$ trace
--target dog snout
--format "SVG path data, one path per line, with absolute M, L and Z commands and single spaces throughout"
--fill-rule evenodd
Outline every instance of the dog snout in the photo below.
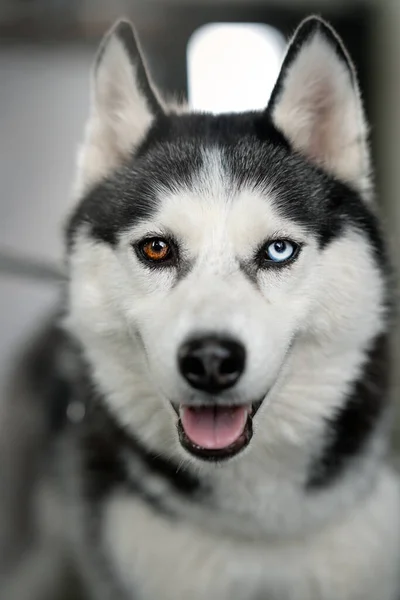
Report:
M 235 385 L 243 373 L 245 368 L 246 352 L 244 346 L 239 342 L 229 338 L 213 336 L 208 336 L 189 340 L 184 343 L 179 350 L 178 357 L 179 370 L 187 382 L 194 388 L 212 394 L 219 393 Z

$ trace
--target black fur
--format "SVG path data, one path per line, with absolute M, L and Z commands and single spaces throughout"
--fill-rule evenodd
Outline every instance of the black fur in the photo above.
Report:
M 48 324 L 34 341 L 18 369 L 23 373 L 30 391 L 42 404 L 40 412 L 46 416 L 44 428 L 48 432 L 52 441 L 66 434 L 74 438 L 80 450 L 82 459 L 81 485 L 85 496 L 92 504 L 101 504 L 102 500 L 117 486 L 124 487 L 130 492 L 141 496 L 156 509 L 161 512 L 168 512 L 158 500 L 147 493 L 139 478 L 135 478 L 133 473 L 127 471 L 126 464 L 122 457 L 124 452 L 135 457 L 148 474 L 162 478 L 174 492 L 184 497 L 197 497 L 207 492 L 206 488 L 190 471 L 179 469 L 179 465 L 146 449 L 135 436 L 123 429 L 109 413 L 90 376 L 89 369 L 79 347 L 70 336 L 58 326 L 58 316 Z M 78 423 L 70 422 L 68 418 L 68 407 L 71 402 L 81 402 L 85 408 L 85 417 Z
M 371 349 L 367 356 L 365 364 L 358 378 L 353 384 L 352 389 L 346 402 L 333 419 L 327 422 L 325 438 L 327 441 L 322 453 L 311 467 L 306 487 L 311 491 L 316 491 L 327 487 L 335 482 L 345 469 L 349 467 L 356 456 L 362 452 L 387 406 L 389 393 L 389 372 L 390 368 L 389 353 L 389 344 L 387 335 L 380 335 L 374 341 Z
M 220 149 L 227 174 L 227 188 L 237 189 L 243 186 L 256 187 L 265 193 L 284 216 L 299 223 L 318 239 L 322 248 L 340 235 L 346 226 L 354 227 L 369 238 L 379 263 L 385 264 L 384 252 L 377 220 L 356 191 L 313 165 L 291 150 L 287 142 L 265 115 L 258 113 L 248 113 L 240 115 L 164 115 L 157 119 L 142 144 L 122 168 L 92 189 L 79 205 L 69 224 L 67 235 L 70 246 L 80 225 L 87 224 L 94 239 L 112 244 L 116 243 L 120 232 L 149 217 L 157 210 L 156 190 L 162 189 L 191 188 L 203 164 L 202 150 Z
M 46 415 L 46 429 L 54 438 L 64 429 L 67 422 L 67 409 L 72 396 L 74 380 L 79 370 L 79 351 L 77 346 L 58 324 L 60 316 L 58 312 L 40 331 L 26 351 L 17 369 L 25 376 L 25 384 L 41 405 L 42 414 Z
M 99 396 L 90 382 L 85 383 L 81 381 L 79 385 L 81 391 L 85 389 L 87 411 L 84 419 L 77 429 L 77 442 L 82 458 L 81 484 L 83 493 L 90 505 L 99 505 L 116 486 L 142 498 L 156 510 L 170 517 L 174 516 L 159 497 L 148 492 L 140 475 L 136 477 L 132 470 L 128 470 L 126 461 L 130 456 L 139 461 L 141 467 L 147 474 L 159 477 L 177 494 L 181 496 L 195 499 L 205 492 L 205 487 L 190 471 L 179 469 L 179 465 L 167 459 L 153 453 L 142 445 L 135 436 L 121 427 L 108 412 Z
M 45 345 L 40 342 L 38 354 L 32 357 L 29 366 L 32 384 L 38 393 L 40 385 L 48 403 L 48 414 L 53 422 L 52 415 L 58 414 L 56 431 L 60 430 L 60 423 L 66 423 L 65 408 L 69 401 L 78 397 L 86 406 L 85 418 L 80 425 L 70 425 L 75 431 L 82 458 L 82 490 L 90 505 L 99 505 L 115 487 L 125 488 L 129 492 L 140 497 L 156 511 L 170 518 L 176 517 L 161 499 L 148 493 L 141 479 L 128 471 L 123 455 L 131 455 L 138 459 L 146 472 L 162 478 L 174 492 L 195 502 L 204 500 L 210 492 L 205 484 L 187 469 L 183 470 L 174 462 L 154 454 L 143 446 L 136 437 L 122 428 L 109 413 L 90 379 L 86 366 L 73 343 L 56 327 L 45 334 Z M 334 483 L 364 449 L 388 405 L 390 361 L 389 342 L 387 334 L 380 334 L 373 342 L 360 373 L 353 383 L 347 400 L 336 416 L 326 423 L 326 444 L 321 454 L 310 467 L 306 487 L 311 492 L 326 488 Z M 74 364 L 74 370 L 71 378 L 57 365 L 59 356 L 67 350 Z M 54 365 L 50 371 L 44 369 L 43 360 L 51 355 Z M 58 392 L 60 384 L 67 393 L 60 396 Z

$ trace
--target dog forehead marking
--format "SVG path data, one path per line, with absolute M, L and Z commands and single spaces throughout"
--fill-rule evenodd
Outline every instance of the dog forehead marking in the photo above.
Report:
M 305 234 L 304 228 L 294 222 L 280 215 L 274 206 L 274 190 L 247 185 L 238 186 L 224 164 L 220 149 L 213 148 L 203 152 L 204 161 L 202 169 L 194 177 L 191 186 L 185 185 L 173 191 L 164 189 L 158 190 L 157 204 L 158 208 L 152 219 L 136 227 L 137 235 L 144 234 L 149 227 L 172 232 L 177 238 L 189 243 L 193 251 L 197 251 L 205 245 L 214 248 L 227 245 L 227 238 L 234 247 L 233 251 L 240 254 L 247 253 L 250 248 L 253 252 L 255 246 L 273 236 L 292 237 L 302 240 Z

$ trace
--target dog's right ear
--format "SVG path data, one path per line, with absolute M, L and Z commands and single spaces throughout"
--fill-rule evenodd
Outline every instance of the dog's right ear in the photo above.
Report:
M 78 171 L 77 194 L 81 195 L 83 191 L 105 177 L 114 169 L 119 166 L 142 140 L 156 116 L 163 113 L 162 103 L 149 78 L 138 42 L 131 24 L 123 20 L 116 23 L 104 38 L 99 49 L 93 74 L 91 110 L 83 146 L 81 150 Z

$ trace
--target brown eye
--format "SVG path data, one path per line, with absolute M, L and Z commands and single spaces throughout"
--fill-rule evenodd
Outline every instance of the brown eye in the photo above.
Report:
M 171 249 L 170 245 L 166 240 L 159 238 L 153 238 L 155 239 L 148 240 L 144 242 L 141 249 L 144 256 L 147 259 L 154 262 L 161 262 L 169 258 L 171 253 Z

